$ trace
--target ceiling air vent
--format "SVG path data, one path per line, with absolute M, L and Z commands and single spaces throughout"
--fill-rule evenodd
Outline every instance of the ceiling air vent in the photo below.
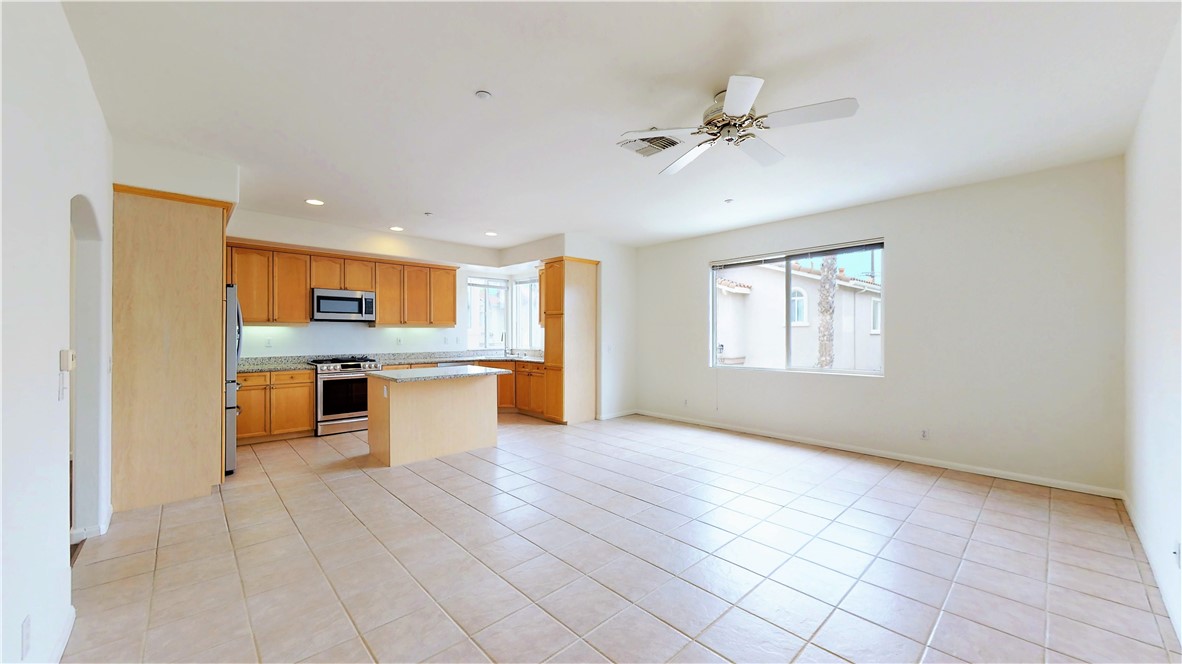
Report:
M 635 152 L 645 157 L 651 156 L 682 143 L 675 138 L 662 136 L 639 139 L 625 141 L 618 143 L 621 147 Z

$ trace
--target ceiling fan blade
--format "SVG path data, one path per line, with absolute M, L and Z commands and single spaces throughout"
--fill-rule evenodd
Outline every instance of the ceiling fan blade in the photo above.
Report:
M 763 79 L 749 76 L 736 76 L 730 77 L 726 91 L 723 109 L 724 114 L 736 117 L 744 116 L 750 111 L 763 84 Z
M 742 151 L 765 167 L 775 164 L 784 158 L 784 155 L 771 145 L 757 136 L 750 136 L 737 145 Z
M 698 131 L 700 127 L 688 127 L 686 128 L 659 129 L 632 131 L 622 134 L 621 138 L 625 140 L 634 140 L 657 137 L 686 137 Z
M 835 100 L 773 112 L 766 115 L 762 120 L 762 124 L 768 128 L 774 128 L 849 117 L 855 114 L 860 106 L 854 97 Z
M 661 174 L 675 174 L 681 170 L 713 145 L 715 141 L 713 139 L 701 143 L 690 150 L 673 162 L 659 173 Z

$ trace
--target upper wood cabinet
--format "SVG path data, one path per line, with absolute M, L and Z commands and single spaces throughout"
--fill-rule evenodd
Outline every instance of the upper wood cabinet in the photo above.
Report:
M 388 326 L 454 327 L 458 323 L 457 300 L 457 270 L 453 267 L 396 263 L 391 261 L 351 258 L 347 255 L 320 253 L 317 249 L 276 245 L 270 248 L 266 244 L 231 239 L 225 251 L 229 283 L 237 283 L 245 323 L 305 324 L 312 318 L 312 289 L 369 291 L 376 293 L 376 315 L 373 325 Z
M 344 289 L 358 291 L 375 291 L 375 262 L 358 260 L 344 259 Z
M 404 266 L 379 262 L 376 266 L 376 325 L 400 325 L 404 322 L 403 299 L 403 278 Z
M 311 288 L 341 290 L 344 282 L 344 259 L 319 256 L 311 256 Z
M 310 318 L 309 256 L 305 254 L 294 254 L 274 251 L 272 262 L 273 270 L 272 322 L 287 323 L 308 323 Z
M 456 289 L 456 270 L 431 268 L 430 273 L 430 324 L 440 326 L 455 326 L 457 322 Z
M 269 322 L 271 318 L 271 302 L 272 252 L 253 249 L 234 247 L 232 253 L 233 280 L 238 287 L 238 297 L 242 312 L 244 322 Z
M 565 262 L 560 260 L 545 263 L 544 274 L 545 290 L 543 304 L 543 314 L 560 314 L 564 313 Z
M 426 267 L 404 265 L 403 314 L 403 323 L 409 325 L 431 325 L 430 296 L 431 269 Z

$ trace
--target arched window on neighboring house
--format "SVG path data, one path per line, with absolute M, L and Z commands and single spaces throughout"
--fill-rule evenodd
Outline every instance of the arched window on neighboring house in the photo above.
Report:
M 807 307 L 807 297 L 804 291 L 799 288 L 792 288 L 790 295 L 790 321 L 792 326 L 808 326 Z

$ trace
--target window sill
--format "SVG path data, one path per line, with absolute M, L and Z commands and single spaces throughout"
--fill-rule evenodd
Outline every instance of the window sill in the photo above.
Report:
M 883 378 L 886 372 L 878 371 L 836 370 L 826 370 L 810 368 L 782 368 L 760 367 L 751 367 L 740 365 L 728 365 L 716 363 L 711 368 L 720 369 L 734 369 L 750 371 L 760 371 L 780 373 L 826 375 L 860 377 Z

